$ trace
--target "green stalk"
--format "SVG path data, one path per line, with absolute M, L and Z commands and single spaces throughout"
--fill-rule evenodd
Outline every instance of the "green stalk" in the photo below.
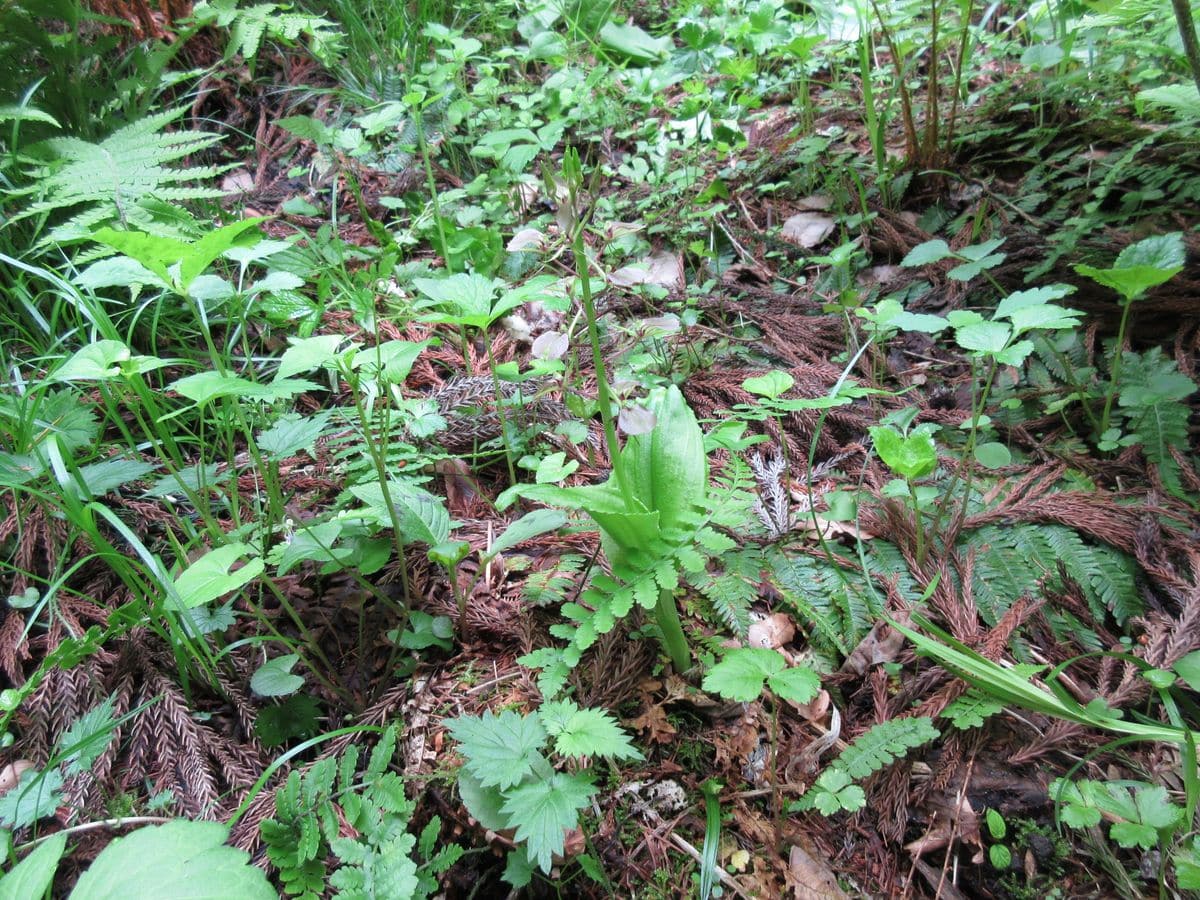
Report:
M 483 337 L 487 352 L 487 359 L 495 396 L 497 414 L 500 422 L 502 441 L 504 446 L 506 463 L 511 485 L 518 484 L 513 459 L 513 451 L 511 445 L 507 417 L 505 412 L 502 393 L 495 365 L 492 344 L 485 331 Z
M 661 633 L 663 646 L 678 673 L 686 672 L 691 667 L 691 655 L 682 627 L 674 597 L 674 591 L 661 588 L 655 610 L 655 619 Z
M 1118 388 L 1123 359 L 1123 350 L 1126 337 L 1128 322 L 1134 298 L 1129 298 L 1124 301 L 1112 362 L 1110 368 L 1110 382 L 1106 392 L 1105 402 L 1102 413 L 1100 425 L 1100 436 L 1108 431 L 1112 407 Z
M 616 430 L 611 411 L 612 399 L 600 345 L 595 307 L 590 285 L 590 273 L 583 244 L 582 223 L 575 230 L 572 245 L 577 276 L 580 280 L 582 299 L 598 386 L 598 399 L 608 452 L 622 497 L 628 508 L 635 509 L 633 495 L 621 462 Z

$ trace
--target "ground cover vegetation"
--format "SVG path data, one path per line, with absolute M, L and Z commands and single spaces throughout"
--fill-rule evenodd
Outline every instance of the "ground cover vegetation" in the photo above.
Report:
M 0 4 L 0 746 L 1 897 L 186 897 L 198 882 L 220 897 L 1175 897 L 1199 890 L 1200 476 L 1195 444 L 1200 338 L 1200 55 L 1189 1 L 749 0 L 646 2 L 375 0 L 7 0 Z

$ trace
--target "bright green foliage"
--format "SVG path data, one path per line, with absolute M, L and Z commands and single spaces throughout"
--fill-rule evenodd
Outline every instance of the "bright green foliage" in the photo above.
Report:
M 82 875 L 69 896 L 70 900 L 123 900 L 130 897 L 195 897 L 200 884 L 205 896 L 244 898 L 248 900 L 272 900 L 277 896 L 261 870 L 251 865 L 247 853 L 225 845 L 229 830 L 221 823 L 175 820 L 162 825 L 145 827 L 113 840 Z
M 303 774 L 294 770 L 275 796 L 276 816 L 261 823 L 260 832 L 285 894 L 311 900 L 322 896 L 329 887 L 337 889 L 333 896 L 347 900 L 384 896 L 401 900 L 429 896 L 437 890 L 437 875 L 447 870 L 462 854 L 462 847 L 451 843 L 434 852 L 441 822 L 434 816 L 419 840 L 407 830 L 416 805 L 406 797 L 404 780 L 388 770 L 396 745 L 396 728 L 388 728 L 373 751 L 363 774 L 358 774 L 359 750 L 353 745 L 339 759 L 325 758 L 315 763 Z M 358 836 L 342 838 L 339 812 Z M 331 855 L 339 861 L 332 872 L 328 869 Z M 421 863 L 413 858 L 414 848 Z
M 301 36 L 308 38 L 312 54 L 329 66 L 336 61 L 342 42 L 341 35 L 334 23 L 322 17 L 292 10 L 290 4 L 260 3 L 239 8 L 239 0 L 204 0 L 194 6 L 192 15 L 199 22 L 229 29 L 229 35 L 225 53 L 226 61 L 238 53 L 251 66 L 257 55 L 264 38 L 292 44 Z
M 1074 783 L 1057 778 L 1050 786 L 1051 797 L 1062 803 L 1061 817 L 1066 824 L 1077 829 L 1098 825 L 1104 817 L 1113 822 L 1109 836 L 1121 846 L 1127 848 L 1139 847 L 1148 850 L 1158 846 L 1163 836 L 1178 826 L 1183 815 L 1183 809 L 1170 801 L 1163 786 L 1140 783 L 1111 783 L 1084 779 Z
M 504 710 L 498 716 L 489 710 L 481 717 L 460 717 L 451 721 L 449 728 L 451 736 L 462 745 L 462 751 L 466 760 L 464 767 L 476 777 L 483 786 L 505 789 L 518 784 L 532 772 L 535 762 L 543 758 L 540 751 L 549 736 L 539 717 L 525 716 L 510 710 Z
M 578 827 L 578 811 L 588 806 L 597 789 L 589 769 L 558 772 L 544 754 L 546 742 L 553 736 L 557 754 L 580 759 L 602 755 L 618 759 L 642 758 L 610 715 L 595 709 L 580 709 L 573 701 L 565 700 L 544 704 L 536 715 L 523 716 L 508 709 L 497 715 L 488 710 L 482 717 L 465 716 L 446 721 L 451 735 L 459 742 L 465 765 L 459 773 L 459 792 L 469 812 L 483 826 L 493 830 L 514 829 L 521 845 L 506 871 L 506 880 L 518 887 L 528 882 L 533 864 L 548 873 L 555 855 L 563 852 L 566 831 Z
M 22 900 L 44 896 L 51 885 L 59 862 L 65 850 L 67 837 L 61 832 L 52 836 L 38 846 L 0 878 L 0 900 Z
M 908 751 L 938 738 L 940 734 L 927 716 L 894 719 L 877 724 L 855 739 L 832 764 L 843 769 L 854 779 L 862 779 L 906 755 Z
M 923 429 L 916 429 L 905 436 L 890 426 L 872 426 L 869 430 L 877 453 L 886 465 L 895 473 L 908 480 L 920 478 L 933 472 L 937 463 L 936 449 L 928 431 Z
M 549 697 L 562 689 L 568 672 L 600 635 L 609 632 L 637 605 L 654 611 L 676 667 L 686 665 L 688 652 L 679 624 L 674 597 L 682 576 L 705 573 L 708 558 L 732 551 L 735 542 L 712 526 L 742 527 L 749 502 L 748 483 L 737 478 L 721 488 L 709 490 L 703 434 L 681 393 L 674 387 L 652 391 L 647 408 L 656 415 L 656 426 L 648 433 L 631 436 L 619 454 L 626 485 L 616 471 L 605 484 L 563 488 L 552 485 L 521 486 L 513 491 L 528 498 L 569 508 L 581 508 L 597 523 L 613 577 L 598 574 L 581 596 L 581 602 L 564 605 L 562 613 L 572 623 L 552 625 L 551 634 L 569 642 L 566 648 L 542 648 L 521 658 L 523 664 L 542 669 L 538 687 Z
M 1187 454 L 1191 449 L 1188 423 L 1191 409 L 1184 401 L 1197 391 L 1197 384 L 1178 370 L 1176 362 L 1166 357 L 1156 346 L 1143 354 L 1124 352 L 1117 401 L 1120 414 L 1124 417 L 1127 436 L 1121 443 L 1139 443 L 1147 459 L 1157 466 L 1164 485 L 1178 496 L 1185 493 L 1180 480 L 1179 467 L 1171 451 Z
M 717 693 L 724 698 L 742 702 L 750 702 L 759 698 L 765 686 L 780 697 L 801 704 L 810 702 L 820 689 L 819 675 L 806 666 L 788 667 L 785 658 L 775 649 L 757 648 L 738 648 L 728 651 L 722 660 L 711 668 L 704 678 L 703 689 Z
M 790 809 L 797 811 L 815 809 L 825 816 L 830 816 L 840 811 L 856 812 L 867 804 L 865 792 L 844 769 L 833 766 L 822 772 L 813 785 Z
M 539 709 L 538 715 L 548 734 L 554 738 L 555 750 L 561 756 L 568 757 L 611 756 L 622 759 L 641 759 L 641 754 L 631 744 L 628 737 L 609 714 L 601 710 L 586 708 L 581 710 L 573 701 L 567 700 L 545 702 Z
M 211 187 L 193 187 L 192 183 L 211 179 L 221 170 L 213 166 L 194 166 L 179 168 L 173 165 L 220 141 L 220 136 L 187 130 L 163 131 L 184 114 L 184 107 L 148 116 L 128 125 L 96 144 L 73 138 L 53 138 L 45 143 L 58 161 L 29 173 L 40 198 L 13 219 L 73 209 L 73 218 L 52 230 L 47 240 L 67 242 L 88 238 L 93 227 L 119 221 L 148 231 L 162 233 L 162 211 L 156 204 L 166 204 L 173 214 L 187 216 L 177 204 L 186 200 L 221 197 L 223 192 Z
M 791 808 L 798 810 L 816 809 L 827 817 L 841 810 L 855 811 L 865 806 L 865 792 L 853 782 L 863 779 L 903 757 L 912 749 L 936 739 L 941 735 L 928 717 L 895 718 L 874 726 L 854 740 L 822 774 L 813 785 Z
M 950 703 L 942 713 L 941 717 L 950 720 L 956 729 L 965 730 L 982 726 L 986 719 L 1003 711 L 1004 705 L 998 701 L 974 690 L 970 690 Z
M 1102 622 L 1109 613 L 1120 623 L 1141 612 L 1141 603 L 1134 585 L 1134 565 L 1128 557 L 1110 548 L 1086 544 L 1072 529 L 1056 524 L 1017 524 L 1006 526 L 984 526 L 968 534 L 959 544 L 960 552 L 974 552 L 973 587 L 975 601 L 983 620 L 994 625 L 1015 599 L 1027 594 L 1038 594 L 1038 581 L 1045 577 L 1056 578 L 1059 564 L 1079 584 L 1094 616 Z

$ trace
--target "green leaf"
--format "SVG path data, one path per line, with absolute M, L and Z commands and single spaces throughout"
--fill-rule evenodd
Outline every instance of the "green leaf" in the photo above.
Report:
M 608 22 L 600 30 L 598 36 L 601 45 L 635 62 L 647 64 L 656 62 L 664 58 L 672 49 L 672 40 L 668 37 L 655 39 L 640 27 L 630 24 L 619 24 Z
M 290 345 L 280 358 L 279 365 L 274 380 L 278 381 L 300 373 L 306 372 L 332 364 L 337 358 L 339 347 L 346 342 L 345 336 L 340 334 L 330 334 L 302 338 L 290 338 Z
M 526 514 L 508 526 L 487 550 L 487 557 L 492 558 L 524 542 L 549 532 L 558 530 L 566 524 L 567 517 L 561 510 L 551 509 L 539 509 Z
M 1200 649 L 1187 654 L 1175 662 L 1173 668 L 1180 679 L 1194 691 L 1200 691 Z
M 103 461 L 79 467 L 79 474 L 89 497 L 99 497 L 131 482 L 139 480 L 155 470 L 159 466 L 140 460 L 132 459 L 111 458 Z
M 146 356 L 133 356 L 128 346 L 124 342 L 113 340 L 99 340 L 91 343 L 78 350 L 53 372 L 51 378 L 56 381 L 94 381 L 107 380 L 129 372 L 144 372 L 167 365 L 169 361 Z
M 537 716 L 523 716 L 510 710 L 502 711 L 498 716 L 489 710 L 481 717 L 469 716 L 459 717 L 446 721 L 452 737 L 461 744 L 461 751 L 466 759 L 465 768 L 476 776 L 484 786 L 495 786 L 506 789 L 519 783 L 532 772 L 536 762 L 545 762 L 540 752 L 548 736 Z
M 1121 252 L 1112 268 L 1100 269 L 1085 265 L 1078 265 L 1074 267 L 1077 272 L 1119 292 L 1125 301 L 1129 302 L 1144 294 L 1152 288 L 1169 280 L 1181 271 L 1185 263 L 1186 253 L 1180 232 L 1147 238 L 1128 247 Z
M 252 675 L 250 685 L 253 692 L 262 697 L 283 697 L 294 693 L 304 686 L 304 678 L 290 673 L 300 658 L 298 654 L 287 654 L 270 660 L 259 667 Z
M 1006 837 L 1007 829 L 1007 825 L 1003 817 L 997 809 L 988 808 L 985 814 L 985 820 L 990 834 L 993 839 L 1000 840 Z
M 996 442 L 986 442 L 977 445 L 974 450 L 974 457 L 984 468 L 997 469 L 1010 465 L 1012 459 L 1011 453 L 1006 445 Z
M 62 791 L 65 780 L 60 769 L 55 768 L 40 772 L 32 769 L 23 772 L 17 784 L 0 797 L 0 825 L 13 829 L 27 827 L 39 820 L 53 815 L 63 800 Z
M 641 759 L 642 755 L 633 746 L 617 722 L 605 711 L 594 709 L 580 709 L 572 700 L 548 701 L 539 709 L 538 714 L 549 735 L 554 738 L 556 752 L 564 757 L 609 756 L 620 759 Z
M 1182 269 L 1186 263 L 1186 250 L 1181 232 L 1148 237 L 1125 248 L 1117 257 L 1115 268 L 1120 269 L 1153 268 L 1165 273 L 1170 272 L 1172 276 Z
M 955 328 L 955 341 L 964 349 L 984 354 L 996 354 L 1003 350 L 1012 336 L 1011 326 L 1001 322 L 981 321 Z
M 994 868 L 1001 870 L 1008 869 L 1012 861 L 1012 854 L 1008 847 L 1002 844 L 994 844 L 989 847 L 989 860 Z
M 371 514 L 384 527 L 395 525 L 406 543 L 418 542 L 433 546 L 443 543 L 449 538 L 451 524 L 448 512 L 442 499 L 411 483 L 395 481 L 388 481 L 388 492 L 399 522 L 393 523 L 390 518 L 381 483 L 376 481 L 352 486 L 350 492 L 368 506 Z
M 936 448 L 932 439 L 925 431 L 915 431 L 903 437 L 897 430 L 888 426 L 871 426 L 869 430 L 879 457 L 893 471 L 909 480 L 917 479 L 933 472 L 937 464 Z
M 529 859 L 527 854 L 522 848 L 511 852 L 507 855 L 505 869 L 501 879 L 514 888 L 523 888 L 530 884 L 535 870 L 533 863 Z
M 820 679 L 816 672 L 804 666 L 796 666 L 767 677 L 767 685 L 778 697 L 799 704 L 806 704 L 813 700 L 820 691 Z
M 429 340 L 418 342 L 392 340 L 381 344 L 377 347 L 360 351 L 354 356 L 353 368 L 363 367 L 371 377 L 376 377 L 389 384 L 403 384 L 408 377 L 415 362 L 420 355 L 430 344 Z
M 277 895 L 262 870 L 250 865 L 248 854 L 225 845 L 229 830 L 221 823 L 178 820 L 159 826 L 145 827 L 113 840 L 80 878 L 68 900 L 126 900 L 133 897 L 185 899 L 211 897 L 237 898 L 241 900 L 277 900 Z
M 552 484 L 560 482 L 577 469 L 579 465 L 577 460 L 566 461 L 565 452 L 559 451 L 544 458 L 538 463 L 535 475 L 536 484 Z
M 65 774 L 69 776 L 91 770 L 93 764 L 112 742 L 117 724 L 114 714 L 114 698 L 110 696 L 92 709 L 79 716 L 61 736 L 57 744 Z
M 277 380 L 268 385 L 253 382 L 240 377 L 207 370 L 178 380 L 169 387 L 199 406 L 223 397 L 259 400 L 270 402 L 292 398 L 302 392 L 323 389 L 320 385 L 304 380 L 292 379 Z
M 727 652 L 722 660 L 711 668 L 701 683 L 704 690 L 716 693 L 724 698 L 740 702 L 752 702 L 760 696 L 767 678 L 784 670 L 787 664 L 783 656 L 777 651 L 765 648 L 736 648 Z
M 235 542 L 210 551 L 195 561 L 174 580 L 174 588 L 184 609 L 204 605 L 232 591 L 240 589 L 262 573 L 265 567 L 263 560 L 249 544 Z M 251 556 L 250 560 L 235 571 L 231 571 L 232 566 L 247 556 Z
M 838 758 L 834 764 L 843 769 L 854 779 L 861 779 L 890 764 L 907 753 L 909 749 L 925 744 L 940 736 L 929 717 L 912 717 L 892 720 L 877 724 L 854 740 Z
M 972 689 L 954 701 L 940 714 L 942 718 L 950 719 L 956 729 L 963 730 L 982 726 L 986 719 L 1003 711 L 1005 704 Z
M 498 832 L 508 827 L 508 817 L 503 813 L 504 793 L 498 786 L 484 786 L 481 780 L 464 767 L 457 773 L 457 784 L 460 796 L 468 812 L 484 828 Z
M 271 458 L 277 461 L 289 458 L 303 449 L 315 458 L 315 445 L 333 414 L 333 410 L 325 410 L 308 416 L 291 413 L 286 414 L 277 419 L 271 427 L 257 435 L 256 440 L 259 449 Z
M 59 862 L 65 850 L 67 837 L 65 833 L 59 832 L 38 845 L 32 852 L 6 873 L 0 881 L 0 900 L 33 900 L 44 896 L 51 885 Z
M 561 854 L 565 845 L 564 832 L 578 825 L 578 810 L 589 805 L 596 789 L 590 776 L 585 773 L 569 774 L 555 771 L 550 777 L 523 784 L 507 792 L 503 809 L 509 820 L 510 826 L 516 826 L 515 840 L 526 842 L 529 858 L 537 863 L 544 873 L 550 873 L 554 854 Z
M 934 239 L 918 245 L 911 250 L 901 262 L 901 266 L 908 267 L 916 267 L 930 264 L 955 255 L 946 242 L 939 239 Z
M 742 388 L 749 393 L 771 399 L 777 399 L 793 387 L 795 382 L 794 378 L 787 372 L 780 370 L 773 370 L 763 375 L 746 378 L 742 383 Z
M 865 793 L 861 787 L 853 783 L 851 778 L 842 768 L 830 767 L 821 773 L 811 789 L 805 794 L 795 806 L 798 810 L 816 808 L 822 815 L 830 816 L 842 810 L 853 812 L 863 808 L 866 802 Z
M 260 709 L 254 723 L 255 733 L 266 747 L 278 747 L 293 739 L 300 740 L 311 738 L 317 733 L 319 708 L 314 698 L 307 694 L 294 694 L 278 704 L 266 706 Z
M 398 636 L 398 645 L 406 649 L 420 650 L 435 646 L 447 651 L 452 649 L 453 623 L 448 616 L 433 616 L 421 610 L 411 610 L 408 626 L 404 632 Z M 395 631 L 389 632 L 389 636 L 395 635 Z

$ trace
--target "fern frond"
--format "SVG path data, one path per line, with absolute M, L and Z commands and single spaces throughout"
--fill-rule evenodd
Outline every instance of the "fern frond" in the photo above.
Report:
M 857 780 L 864 778 L 904 757 L 908 751 L 938 738 L 941 734 L 928 717 L 897 718 L 877 724 L 854 740 L 832 764 Z
M 979 528 L 959 542 L 960 551 L 975 553 L 972 584 L 976 604 L 984 621 L 993 626 L 1017 598 L 1035 593 L 1040 579 L 1057 572 L 1060 564 L 1073 581 L 1079 584 L 1094 616 L 1102 621 L 1107 610 L 1119 624 L 1142 610 L 1134 582 L 1134 565 L 1128 557 L 1113 549 L 1086 544 L 1071 528 L 1050 524 L 1019 524 L 1005 527 L 990 525 Z
M 223 196 L 221 191 L 188 183 L 207 180 L 225 169 L 216 166 L 178 167 L 175 163 L 218 142 L 221 136 L 188 130 L 164 134 L 163 129 L 183 116 L 183 108 L 148 116 L 120 129 L 97 144 L 70 137 L 52 138 L 42 144 L 57 160 L 30 173 L 42 197 L 16 216 L 14 220 L 86 206 L 71 219 L 72 232 L 115 220 L 125 221 L 127 215 L 141 203 L 153 198 L 172 205 L 174 201 Z

